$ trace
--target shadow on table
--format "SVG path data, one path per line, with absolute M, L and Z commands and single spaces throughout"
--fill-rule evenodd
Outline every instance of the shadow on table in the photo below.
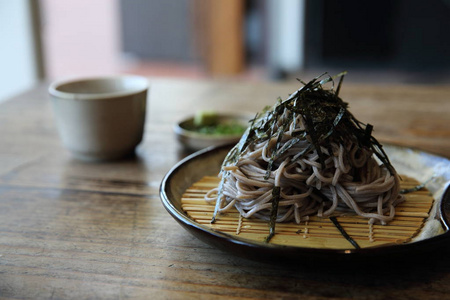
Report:
M 400 295 L 407 298 L 414 297 L 421 298 L 421 293 L 435 291 L 450 292 L 450 287 L 447 283 L 450 273 L 450 242 L 446 242 L 436 251 L 417 254 L 405 255 L 401 257 L 378 259 L 372 259 L 353 261 L 309 260 L 302 263 L 294 263 L 290 265 L 282 265 L 257 263 L 259 283 L 254 288 L 258 289 L 285 292 L 295 292 L 301 295 L 352 297 L 384 298 L 403 290 L 409 293 Z M 254 262 L 245 261 L 244 268 L 255 268 Z M 409 292 L 417 290 L 419 294 L 415 295 Z

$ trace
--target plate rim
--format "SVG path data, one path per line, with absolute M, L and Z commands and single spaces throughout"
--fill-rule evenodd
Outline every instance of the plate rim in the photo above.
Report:
M 209 147 L 195 152 L 181 160 L 176 164 L 167 172 L 162 181 L 160 187 L 160 198 L 164 207 L 171 216 L 185 229 L 205 243 L 221 248 L 221 246 L 235 246 L 239 249 L 222 249 L 239 256 L 252 259 L 261 260 L 265 259 L 260 255 L 276 256 L 285 255 L 287 259 L 294 255 L 299 255 L 299 258 L 304 258 L 305 255 L 323 258 L 343 258 L 341 259 L 364 257 L 381 257 L 409 252 L 420 252 L 435 249 L 435 247 L 448 240 L 450 236 L 450 184 L 446 186 L 439 205 L 437 217 L 446 230 L 444 233 L 418 241 L 406 243 L 382 246 L 367 247 L 359 249 L 353 248 L 338 249 L 305 247 L 282 245 L 260 242 L 238 237 L 219 231 L 210 228 L 198 223 L 193 220 L 184 212 L 175 207 L 169 197 L 167 192 L 170 185 L 171 178 L 187 163 L 204 157 L 218 151 L 222 151 L 234 145 L 225 145 Z M 385 143 L 385 146 L 389 146 L 407 150 L 418 151 L 437 158 L 445 158 L 425 151 L 412 148 Z M 265 253 L 260 253 L 254 257 L 249 257 L 247 252 L 256 250 Z

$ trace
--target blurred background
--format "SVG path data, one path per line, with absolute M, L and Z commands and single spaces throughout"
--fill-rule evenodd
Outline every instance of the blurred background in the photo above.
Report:
M 382 0 L 369 2 L 356 0 L 329 1 L 325 0 L 135 0 L 0 0 L 0 101 L 11 97 L 44 80 L 48 81 L 72 77 L 127 73 L 147 76 L 197 78 L 221 78 L 254 81 L 309 79 L 326 71 L 333 74 L 343 71 L 349 71 L 346 81 L 377 83 L 432 84 L 450 84 L 450 0 Z

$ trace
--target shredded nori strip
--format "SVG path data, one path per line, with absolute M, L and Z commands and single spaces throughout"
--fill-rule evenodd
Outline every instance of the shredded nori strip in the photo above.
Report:
M 427 184 L 435 179 L 435 175 L 433 175 L 433 176 L 424 182 L 413 187 L 408 189 L 404 189 L 400 190 L 399 194 L 405 194 L 415 192 L 420 190 L 426 187 Z
M 269 242 L 274 235 L 275 235 L 275 231 L 276 221 L 278 213 L 278 204 L 279 204 L 281 188 L 279 186 L 275 186 L 272 191 L 272 203 L 270 219 L 269 224 L 269 235 L 265 238 L 265 242 Z
M 340 232 L 344 238 L 352 244 L 356 249 L 360 249 L 360 247 L 355 240 L 348 235 L 348 234 L 340 224 L 337 219 L 336 217 L 332 216 L 333 217 L 329 217 L 329 218 Z

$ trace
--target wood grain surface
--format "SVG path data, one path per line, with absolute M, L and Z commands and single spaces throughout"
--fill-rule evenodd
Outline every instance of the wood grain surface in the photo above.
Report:
M 0 105 L 0 298 L 11 299 L 228 299 L 236 298 L 259 299 L 326 299 L 444 299 L 450 295 L 450 246 L 446 245 L 434 252 L 417 256 L 409 255 L 400 261 L 371 263 L 372 258 L 355 265 L 313 260 L 297 265 L 266 264 L 242 259 L 207 245 L 188 234 L 169 215 L 160 204 L 159 187 L 161 180 L 174 164 L 187 154 L 178 143 L 172 131 L 173 123 L 199 110 L 248 111 L 253 113 L 274 102 L 278 96 L 285 97 L 297 88 L 297 83 L 249 83 L 222 81 L 165 80 L 152 78 L 144 140 L 133 157 L 106 163 L 88 163 L 77 161 L 62 147 L 55 128 L 45 83 Z M 374 135 L 380 140 L 421 149 L 450 158 L 450 86 L 381 86 L 344 84 L 341 95 L 357 118 L 374 125 Z

